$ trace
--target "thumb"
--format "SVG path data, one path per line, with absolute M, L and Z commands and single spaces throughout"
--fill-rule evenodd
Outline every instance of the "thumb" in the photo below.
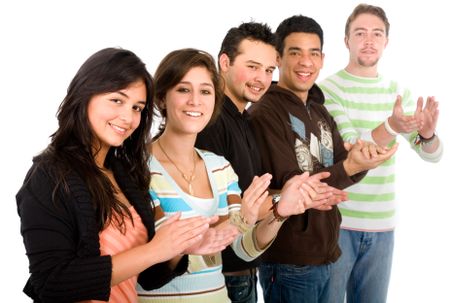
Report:
M 352 147 L 354 145 L 348 142 L 344 142 L 344 147 L 347 151 L 351 151 L 350 150 Z
M 403 113 L 402 102 L 402 97 L 399 95 L 398 94 L 394 105 L 394 112 L 396 112 L 401 114 Z

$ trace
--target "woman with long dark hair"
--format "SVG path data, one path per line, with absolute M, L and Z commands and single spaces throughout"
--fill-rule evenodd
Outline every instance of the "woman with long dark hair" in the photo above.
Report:
M 33 163 L 17 196 L 18 211 L 21 218 L 21 231 L 29 261 L 30 277 L 23 291 L 37 302 L 71 302 L 96 300 L 114 302 L 137 302 L 135 287 L 137 275 L 142 272 L 147 276 L 146 288 L 159 287 L 187 269 L 187 257 L 181 258 L 176 267 L 167 261 L 179 255 L 202 239 L 213 219 L 201 217 L 180 220 L 180 215 L 172 216 L 155 234 L 153 205 L 148 190 L 150 175 L 147 163 L 149 152 L 146 148 L 146 140 L 151 126 L 154 88 L 153 81 L 144 64 L 135 54 L 127 50 L 115 48 L 106 48 L 92 55 L 81 67 L 73 79 L 57 114 L 59 127 L 51 138 L 51 142 L 43 152 L 33 159 Z

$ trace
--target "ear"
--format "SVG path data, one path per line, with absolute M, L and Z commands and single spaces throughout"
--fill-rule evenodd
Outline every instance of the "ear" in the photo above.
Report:
M 280 67 L 281 63 L 281 57 L 277 51 L 276 63 L 278 68 Z
M 347 49 L 349 49 L 348 40 L 349 40 L 347 36 L 344 37 L 344 42 Z
M 386 44 L 385 42 L 384 48 L 386 48 L 388 44 L 389 40 L 388 36 L 387 38 L 386 36 Z
M 166 98 L 162 99 L 159 105 L 160 109 L 162 109 L 162 110 L 166 108 L 166 104 L 165 99 Z
M 223 53 L 219 56 L 219 63 L 221 71 L 222 71 L 226 72 L 229 68 L 230 64 L 230 59 L 227 54 Z

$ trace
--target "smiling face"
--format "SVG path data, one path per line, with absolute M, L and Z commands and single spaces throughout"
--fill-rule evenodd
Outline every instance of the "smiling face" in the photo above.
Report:
M 215 94 L 214 85 L 212 81 L 210 72 L 204 67 L 192 67 L 185 75 L 180 82 L 170 89 L 168 91 L 165 97 L 164 105 L 167 113 L 166 124 L 166 131 L 170 131 L 179 134 L 197 134 L 205 127 L 211 118 L 214 109 L 215 99 Z
M 100 148 L 100 154 L 105 155 L 111 146 L 119 146 L 128 138 L 139 125 L 141 117 L 141 112 L 144 108 L 146 103 L 146 89 L 144 81 L 140 80 L 131 84 L 124 89 L 114 92 L 106 93 L 93 96 L 90 101 L 87 108 L 88 120 L 95 136 L 97 140 L 93 147 Z
M 276 62 L 277 54 L 274 46 L 265 43 L 261 41 L 254 41 L 247 39 L 243 39 L 239 46 L 239 53 L 231 64 L 228 54 L 222 54 L 219 60 L 222 74 L 225 80 L 225 92 L 241 111 L 243 111 L 248 102 L 257 102 L 267 90 L 271 84 L 273 73 L 276 67 Z
M 321 42 L 318 35 L 310 33 L 295 32 L 288 35 L 284 40 L 284 47 L 282 56 L 279 61 L 280 77 L 278 85 L 291 91 L 297 95 L 303 102 L 306 102 L 308 96 L 308 92 L 315 82 L 323 65 L 323 60 L 324 56 L 321 50 Z
M 374 71 L 374 76 L 376 76 L 376 70 L 377 64 L 388 42 L 385 25 L 379 17 L 371 14 L 360 14 L 350 25 L 349 33 L 345 40 L 346 45 L 349 50 L 350 60 L 347 70 L 359 76 L 359 70 L 370 69 Z

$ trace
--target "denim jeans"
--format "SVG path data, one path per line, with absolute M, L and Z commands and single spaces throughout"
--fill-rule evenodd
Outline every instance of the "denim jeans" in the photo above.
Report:
M 263 292 L 265 303 L 279 303 L 283 302 L 290 303 L 306 303 L 327 302 L 329 287 L 330 269 L 330 265 L 308 266 L 299 266 L 283 264 L 262 263 L 259 268 L 259 277 Z
M 225 281 L 228 293 L 228 296 L 233 303 L 257 303 L 257 277 L 255 272 L 251 275 L 233 276 L 225 276 Z
M 348 303 L 358 302 L 371 303 L 386 303 L 392 260 L 394 241 L 394 231 L 382 232 L 363 232 L 340 229 L 339 244 L 342 251 L 342 254 L 338 261 L 333 264 L 331 268 L 330 295 L 330 302 L 337 303 L 343 303 L 345 295 Z

